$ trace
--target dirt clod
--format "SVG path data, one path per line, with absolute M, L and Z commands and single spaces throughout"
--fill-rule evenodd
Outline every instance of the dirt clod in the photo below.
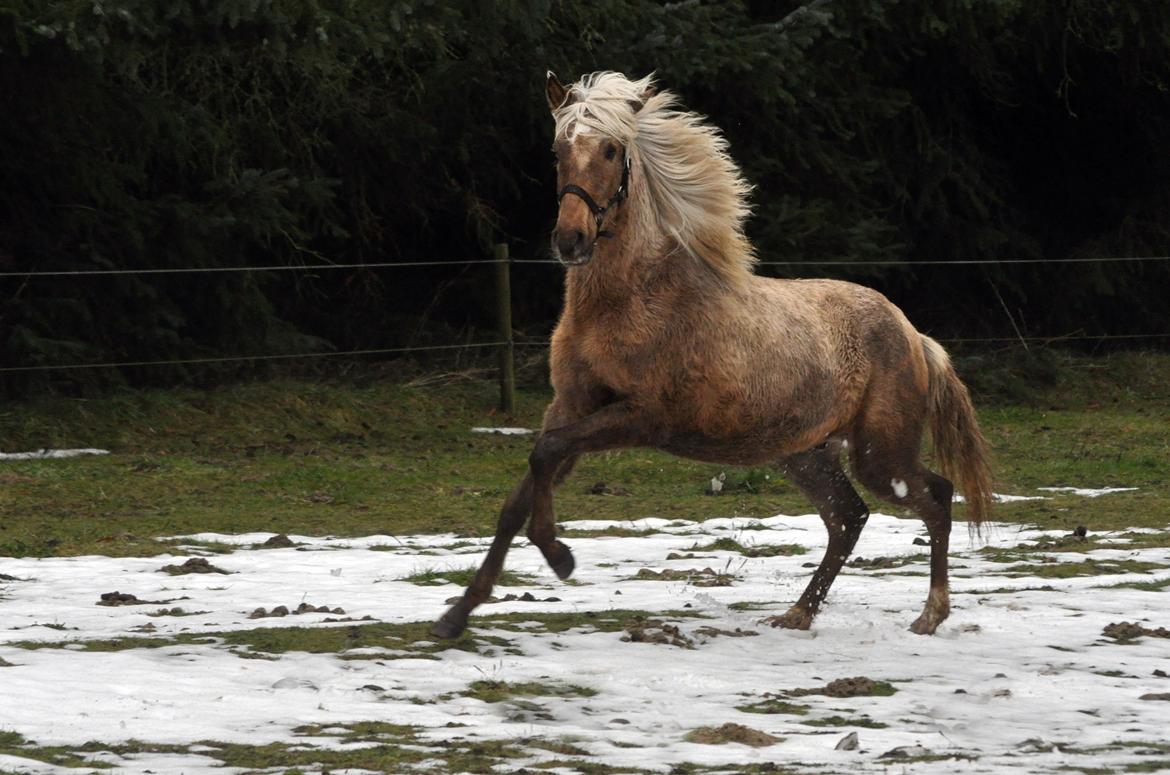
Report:
M 1107 625 L 1103 630 L 1104 635 L 1119 642 L 1130 641 L 1145 636 L 1164 638 L 1170 638 L 1170 631 L 1163 627 L 1159 627 L 1155 629 L 1147 628 L 1136 622 L 1118 622 Z
M 878 696 L 887 696 L 896 692 L 895 688 L 887 682 L 876 681 L 863 676 L 832 680 L 825 687 L 801 688 L 788 691 L 786 695 L 792 697 L 798 696 L 821 695 L 838 698 Z
M 254 548 L 262 549 L 281 548 L 289 548 L 297 546 L 286 534 L 278 534 L 271 537 L 262 543 L 254 545 Z
M 735 637 L 742 637 L 759 636 L 758 632 L 751 630 L 745 630 L 737 627 L 735 630 L 725 630 L 710 626 L 701 626 L 695 631 L 696 635 L 711 638 L 720 636 Z
M 138 599 L 135 595 L 127 593 L 121 593 L 116 591 L 101 594 L 100 599 L 97 605 L 113 607 L 117 606 L 134 605 L 143 605 L 159 601 L 147 601 Z
M 712 745 L 731 743 L 738 743 L 754 747 L 760 747 L 769 746 L 781 741 L 783 739 L 737 723 L 726 723 L 718 727 L 700 727 L 689 732 L 685 738 L 688 742 Z
M 206 558 L 198 557 L 189 559 L 181 565 L 166 565 L 159 569 L 162 572 L 172 575 L 203 574 L 215 573 L 228 575 L 229 572 L 211 564 Z
M 1140 700 L 1155 701 L 1170 701 L 1170 693 L 1147 693 L 1139 697 Z
M 685 635 L 678 627 L 655 619 L 630 619 L 623 624 L 626 634 L 620 639 L 624 642 L 633 642 L 656 643 L 676 646 L 688 649 L 694 649 L 694 641 Z
M 301 615 L 309 613 L 328 613 L 342 615 L 346 613 L 344 609 L 337 607 L 331 608 L 327 606 L 314 606 L 303 601 L 292 611 L 287 607 L 282 605 L 274 607 L 270 612 L 262 607 L 256 609 L 249 615 L 249 619 L 280 617 L 292 615 Z
M 847 563 L 848 567 L 860 569 L 872 570 L 889 569 L 903 566 L 913 561 L 913 558 L 901 557 L 881 557 L 867 558 L 859 556 L 855 558 Z
M 722 587 L 731 586 L 735 578 L 732 574 L 718 572 L 708 567 L 700 570 L 696 569 L 667 569 L 656 571 L 645 568 L 640 569 L 634 578 L 640 580 L 685 581 L 696 587 Z

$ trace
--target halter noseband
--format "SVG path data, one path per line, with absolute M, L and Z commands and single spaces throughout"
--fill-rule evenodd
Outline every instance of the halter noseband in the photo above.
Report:
M 574 194 L 584 202 L 594 216 L 597 229 L 597 239 L 613 237 L 613 233 L 601 228 L 605 215 L 610 209 L 624 201 L 628 195 L 628 188 L 631 171 L 631 161 L 627 152 L 625 159 L 621 182 L 617 190 L 604 206 L 599 206 L 588 192 L 575 184 L 566 184 L 558 194 L 558 204 L 568 194 Z

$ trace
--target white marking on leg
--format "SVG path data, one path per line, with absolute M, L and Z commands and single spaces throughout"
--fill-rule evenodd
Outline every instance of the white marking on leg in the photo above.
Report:
M 899 498 L 905 498 L 908 492 L 908 487 L 905 481 L 896 478 L 891 480 L 891 486 L 895 494 Z

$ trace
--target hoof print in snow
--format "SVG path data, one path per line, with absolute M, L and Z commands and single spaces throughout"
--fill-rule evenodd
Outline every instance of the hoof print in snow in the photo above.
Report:
M 287 677 L 279 680 L 272 684 L 271 688 L 278 689 L 308 689 L 314 691 L 318 691 L 319 687 L 310 680 L 291 677 Z
M 215 573 L 229 576 L 229 572 L 213 565 L 205 558 L 198 557 L 189 559 L 181 565 L 166 565 L 159 569 L 162 572 L 172 575 L 203 574 Z
M 762 747 L 769 746 L 782 741 L 782 738 L 736 723 L 726 723 L 718 727 L 700 727 L 689 732 L 684 738 L 688 742 L 711 745 L 731 743 L 738 743 L 754 747 Z

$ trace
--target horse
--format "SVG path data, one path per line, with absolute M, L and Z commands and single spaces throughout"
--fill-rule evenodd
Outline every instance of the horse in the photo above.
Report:
M 785 613 L 763 620 L 779 628 L 808 629 L 866 522 L 870 511 L 847 477 L 841 458 L 847 455 L 852 475 L 876 497 L 916 512 L 930 533 L 930 581 L 926 603 L 909 630 L 930 635 L 949 616 L 948 551 L 955 481 L 965 495 L 968 520 L 978 529 L 992 501 L 989 452 L 968 393 L 941 344 L 916 330 L 898 308 L 875 289 L 828 279 L 772 279 L 754 274 L 755 252 L 744 231 L 750 186 L 728 153 L 728 141 L 703 116 L 683 110 L 675 94 L 655 87 L 653 74 L 634 80 L 615 72 L 592 72 L 567 88 L 549 71 L 544 91 L 553 116 L 559 209 L 551 250 L 566 267 L 563 310 L 551 339 L 550 373 L 554 394 L 530 455 L 528 471 L 503 504 L 493 542 L 466 593 L 432 626 L 434 636 L 450 639 L 464 632 L 469 614 L 491 594 L 512 540 L 530 517 L 527 535 L 562 581 L 576 566 L 568 545 L 557 539 L 552 494 L 581 454 L 641 446 L 724 466 L 774 464 L 813 502 L 828 532 L 827 551 L 799 599 Z M 937 474 L 919 458 L 925 425 L 930 424 Z

